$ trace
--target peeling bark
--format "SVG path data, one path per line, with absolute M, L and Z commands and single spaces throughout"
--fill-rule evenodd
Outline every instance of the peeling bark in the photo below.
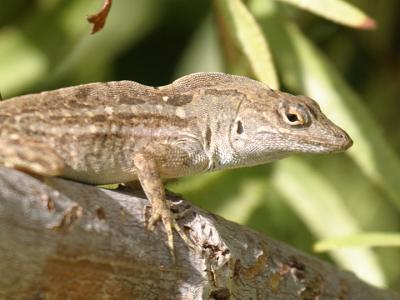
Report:
M 126 188 L 113 191 L 56 178 L 45 179 L 45 183 L 24 173 L 0 167 L 0 299 L 239 299 L 320 299 L 355 300 L 400 299 L 395 293 L 375 288 L 363 282 L 351 273 L 339 270 L 335 267 L 249 229 L 202 210 L 174 196 L 168 196 L 179 212 L 186 212 L 180 222 L 195 245 L 195 249 L 188 249 L 176 234 L 177 264 L 173 264 L 167 247 L 162 226 L 158 226 L 154 232 L 146 231 L 144 217 L 148 203 L 140 191 L 133 192 Z

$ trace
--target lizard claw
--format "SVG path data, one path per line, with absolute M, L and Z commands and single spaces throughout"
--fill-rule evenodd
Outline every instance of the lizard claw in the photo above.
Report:
M 151 215 L 148 221 L 148 225 L 147 226 L 148 230 L 153 231 L 157 223 L 157 222 L 161 220 L 163 224 L 166 231 L 167 237 L 167 244 L 174 263 L 176 262 L 175 251 L 173 236 L 173 230 L 175 230 L 180 236 L 187 246 L 194 249 L 194 245 L 185 232 L 176 221 L 177 219 L 182 217 L 182 214 L 172 213 L 168 206 L 164 205 L 161 207 L 156 205 L 152 207 Z

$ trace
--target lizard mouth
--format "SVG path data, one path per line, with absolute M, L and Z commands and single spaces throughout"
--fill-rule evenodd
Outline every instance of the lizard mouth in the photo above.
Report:
M 281 133 L 273 133 L 266 131 L 261 131 L 257 133 L 264 136 L 262 139 L 271 141 L 271 139 L 276 141 L 283 140 L 287 141 L 284 144 L 278 143 L 282 148 L 278 149 L 286 152 L 309 153 L 332 153 L 343 152 L 350 148 L 353 144 L 353 141 L 350 137 L 344 130 L 338 128 L 333 132 L 329 132 L 324 136 L 312 137 L 302 134 L 298 134 L 290 136 L 279 134 Z
M 341 152 L 345 151 L 350 148 L 353 144 L 353 141 L 346 132 L 343 131 L 339 133 L 334 138 L 324 139 L 318 139 L 310 140 L 307 144 L 311 145 L 312 146 L 316 146 L 321 149 L 325 150 L 320 152 L 325 152 L 329 153 L 334 152 Z

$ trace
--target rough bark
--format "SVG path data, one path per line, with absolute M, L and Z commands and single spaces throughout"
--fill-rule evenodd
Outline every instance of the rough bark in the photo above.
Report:
M 56 178 L 45 179 L 45 183 L 24 173 L 0 167 L 0 299 L 239 299 L 351 299 L 355 300 L 400 299 L 399 295 L 372 287 L 358 279 L 351 273 L 339 270 L 335 267 L 249 229 L 204 211 L 174 196 L 169 197 L 177 211 L 187 211 L 179 221 L 195 244 L 195 249 L 188 249 L 179 238 L 175 237 L 177 251 L 177 264 L 173 264 L 165 242 L 165 234 L 161 225 L 152 233 L 145 229 L 145 213 L 148 202 L 140 192 L 132 192 L 126 188 L 113 191 Z

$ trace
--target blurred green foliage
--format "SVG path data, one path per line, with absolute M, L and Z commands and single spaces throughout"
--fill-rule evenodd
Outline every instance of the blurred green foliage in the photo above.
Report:
M 400 290 L 400 251 L 398 247 L 382 247 L 399 243 L 400 219 L 400 124 L 399 120 L 400 70 L 400 2 L 395 0 L 377 1 L 310 0 L 306 2 L 295 0 L 216 0 L 212 1 L 156 0 L 119 0 L 114 3 L 104 30 L 95 35 L 89 35 L 90 27 L 84 17 L 97 11 L 102 5 L 101 0 L 2 0 L 0 14 L 0 91 L 5 99 L 16 95 L 89 82 L 128 79 L 151 85 L 167 84 L 180 75 L 198 71 L 223 71 L 247 75 L 293 93 L 307 94 L 317 100 L 326 114 L 349 132 L 356 144 L 345 154 L 322 156 L 298 156 L 265 166 L 207 174 L 181 179 L 169 187 L 201 206 L 234 221 L 245 224 L 311 253 L 316 240 L 333 238 L 322 243 L 331 253 L 323 256 L 352 271 L 371 283 Z M 365 14 L 374 18 L 379 26 L 375 31 L 361 31 L 358 27 L 370 27 L 374 24 Z

